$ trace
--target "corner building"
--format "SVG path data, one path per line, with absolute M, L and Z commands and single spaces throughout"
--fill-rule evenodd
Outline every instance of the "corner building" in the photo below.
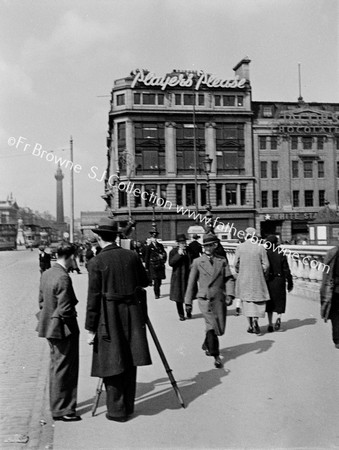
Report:
M 255 185 L 252 131 L 252 108 L 248 58 L 244 58 L 234 68 L 234 76 L 230 78 L 220 78 L 201 72 L 175 70 L 163 76 L 159 76 L 142 69 L 137 69 L 129 76 L 115 81 L 112 93 L 107 144 L 108 148 L 108 162 L 105 184 L 105 200 L 122 227 L 131 216 L 137 223 L 137 239 L 147 238 L 154 215 L 161 239 L 174 239 L 177 233 L 187 233 L 187 229 L 194 224 L 194 216 L 181 213 L 187 209 L 194 214 L 198 211 L 202 217 L 206 215 L 206 205 L 211 203 L 213 218 L 222 224 L 231 224 L 238 230 L 254 225 L 256 212 Z M 211 170 L 207 176 L 203 161 L 207 156 L 212 159 Z
M 310 235 L 308 226 L 316 216 L 320 209 L 326 205 L 337 212 L 338 207 L 339 149 L 339 103 L 305 103 L 300 96 L 298 102 L 252 102 L 255 163 L 257 208 L 257 218 L 256 225 L 263 237 L 269 234 L 280 235 L 282 241 L 297 243 L 306 242 L 312 244 L 315 240 L 315 236 Z

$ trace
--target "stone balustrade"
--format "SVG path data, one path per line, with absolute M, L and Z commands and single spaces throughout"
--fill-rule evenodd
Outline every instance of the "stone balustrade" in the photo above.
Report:
M 282 245 L 282 252 L 286 255 L 294 281 L 294 287 L 293 294 L 298 295 L 305 296 L 316 301 L 319 300 L 319 290 L 323 275 L 323 273 L 328 271 L 329 267 L 324 265 L 324 257 L 329 249 L 330 249 L 334 246 L 294 245 Z M 222 244 L 226 252 L 229 263 L 232 269 L 234 265 L 235 250 L 239 244 L 235 243 L 227 243 L 223 242 Z M 163 243 L 168 253 L 172 249 L 175 244 L 175 241 L 164 241 Z

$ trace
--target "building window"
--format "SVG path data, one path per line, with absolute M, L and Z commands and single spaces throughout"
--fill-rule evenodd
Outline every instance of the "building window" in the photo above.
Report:
M 120 122 L 122 123 L 117 123 L 117 135 L 118 155 L 118 159 L 119 171 L 121 175 L 125 175 L 126 173 L 126 155 L 125 157 L 126 149 L 126 123 L 124 122 Z
M 235 96 L 233 96 L 223 95 L 223 106 L 230 107 L 235 106 Z
M 221 106 L 221 96 L 219 95 L 215 95 L 214 98 L 215 102 L 215 106 Z
M 322 150 L 324 149 L 324 138 L 325 137 L 321 136 L 317 138 L 317 149 Z
M 267 161 L 261 161 L 260 166 L 260 173 L 261 178 L 267 178 Z
M 127 207 L 127 192 L 123 190 L 124 191 L 119 190 L 119 207 Z
M 244 136 L 244 124 L 227 124 L 223 123 L 221 124 L 217 124 L 216 129 L 216 143 L 217 165 L 217 174 L 223 174 L 236 175 L 243 174 L 245 170 L 245 159 Z
M 235 184 L 226 184 L 226 205 L 228 206 L 232 205 L 236 205 L 237 201 L 237 185 Z
M 271 164 L 271 178 L 278 178 L 278 162 L 276 161 L 272 161 Z
M 141 94 L 139 93 L 134 93 L 134 104 L 138 104 L 138 106 L 141 102 Z
M 312 144 L 313 138 L 308 136 L 305 136 L 303 137 L 302 138 L 303 149 L 305 150 L 311 150 L 312 148 Z
M 134 190 L 133 198 L 134 196 L 134 207 L 140 207 L 142 206 L 142 202 L 141 193 L 142 188 L 141 184 L 136 184 L 135 186 L 136 192 Z
M 152 173 L 160 174 L 165 173 L 165 149 L 164 128 L 164 124 L 160 123 L 149 123 L 135 122 L 135 170 L 137 175 L 144 174 L 154 174 Z
M 321 206 L 325 206 L 325 190 L 319 190 L 319 204 L 320 208 Z
M 237 106 L 239 107 L 243 107 L 243 100 L 244 102 L 243 96 L 239 96 L 238 94 L 237 99 Z
M 297 150 L 298 148 L 298 136 L 291 136 L 291 149 L 293 150 Z
M 157 94 L 158 101 L 158 105 L 164 105 L 164 94 Z
M 337 137 L 335 138 L 336 142 L 336 150 L 339 150 L 339 137 Z
M 292 178 L 298 178 L 299 176 L 299 161 L 293 160 L 292 161 Z
M 318 161 L 318 178 L 324 178 L 324 161 Z
M 175 94 L 175 105 L 181 105 L 181 94 Z
M 157 185 L 155 184 L 145 184 L 144 187 L 144 192 L 147 194 L 145 195 L 144 193 L 145 207 L 154 206 L 156 200 L 157 190 Z
M 200 106 L 205 104 L 204 94 L 198 94 L 198 103 Z
M 299 191 L 293 191 L 293 207 L 298 207 L 300 206 L 299 195 Z
M 183 185 L 176 185 L 176 204 L 179 205 L 183 205 Z
M 204 124 L 197 124 L 194 130 L 194 124 L 177 124 L 176 143 L 176 149 L 177 169 L 178 173 L 194 173 L 196 165 L 199 172 L 203 169 L 203 162 L 205 155 L 205 135 Z M 197 154 L 197 164 L 195 164 L 194 145 L 194 134 L 195 136 L 195 146 Z
M 201 184 L 200 187 L 200 198 L 201 206 L 203 206 L 207 205 L 208 201 L 207 196 L 207 188 L 206 184 Z
M 271 117 L 273 116 L 272 111 L 272 107 L 270 106 L 264 106 L 263 109 L 263 117 Z
M 268 206 L 268 191 L 262 191 L 261 194 L 261 204 L 262 208 L 267 208 Z
M 278 142 L 277 136 L 271 136 L 271 150 L 277 150 Z
M 245 205 L 246 205 L 246 196 L 247 184 L 240 184 L 240 202 L 242 206 Z
M 193 184 L 187 184 L 186 187 L 186 206 L 194 206 L 195 204 L 195 185 Z
M 217 206 L 219 206 L 223 205 L 223 189 L 224 185 L 222 184 L 216 184 L 216 202 Z
M 117 95 L 116 98 L 117 106 L 120 106 L 125 105 L 125 94 L 119 94 L 121 95 Z
M 313 178 L 313 162 L 311 161 L 305 161 L 304 164 L 304 178 Z
M 195 103 L 195 94 L 184 94 L 184 105 L 194 105 Z
M 143 93 L 143 104 L 146 105 L 155 105 L 156 95 L 152 93 Z
M 313 191 L 311 190 L 305 190 L 304 195 L 305 203 L 305 207 L 313 207 Z
M 279 207 L 279 192 L 278 190 L 274 190 L 273 192 L 272 190 L 272 207 L 275 208 Z
M 260 150 L 265 150 L 266 148 L 266 136 L 259 136 L 259 146 Z
M 339 178 L 339 162 L 337 162 L 337 178 Z
M 164 203 L 162 204 L 165 204 L 167 199 L 167 185 L 165 184 L 161 184 L 160 187 L 160 198 L 164 200 Z

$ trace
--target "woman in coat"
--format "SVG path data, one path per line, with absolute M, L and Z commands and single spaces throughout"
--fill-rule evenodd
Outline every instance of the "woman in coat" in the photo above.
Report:
M 279 330 L 281 325 L 281 315 L 286 311 L 286 282 L 288 293 L 293 289 L 293 281 L 292 277 L 286 256 L 277 251 L 278 245 L 278 240 L 275 235 L 271 235 L 266 238 L 266 245 L 265 245 L 270 266 L 269 270 L 269 274 L 267 282 L 270 297 L 271 301 L 267 302 L 266 306 L 266 310 L 268 317 L 268 332 L 273 332 L 273 330 Z M 272 320 L 274 311 L 278 314 L 278 315 L 274 328 Z
M 184 234 L 179 234 L 176 238 L 177 246 L 170 251 L 169 258 L 169 265 L 173 268 L 172 271 L 170 289 L 170 300 L 175 301 L 180 322 L 185 320 L 184 309 L 184 299 L 188 281 L 190 263 L 190 259 L 186 247 L 186 238 Z M 187 318 L 191 318 L 191 309 L 186 309 Z
M 258 239 L 254 228 L 250 227 L 245 230 L 245 241 L 237 247 L 235 254 L 234 266 L 235 270 L 238 274 L 236 281 L 236 297 L 241 299 L 242 303 L 242 312 L 248 318 L 249 324 L 248 332 L 253 333 L 260 334 L 260 329 L 258 323 L 258 317 L 265 318 L 266 302 L 270 299 L 265 277 L 269 267 L 269 263 L 266 251 L 262 246 L 258 244 Z

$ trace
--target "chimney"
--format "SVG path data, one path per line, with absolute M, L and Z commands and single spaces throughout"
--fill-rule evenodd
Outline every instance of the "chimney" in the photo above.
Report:
M 247 56 L 241 60 L 233 69 L 235 71 L 235 75 L 238 75 L 240 79 L 244 78 L 249 81 L 250 79 L 249 68 L 249 64 L 251 61 Z

